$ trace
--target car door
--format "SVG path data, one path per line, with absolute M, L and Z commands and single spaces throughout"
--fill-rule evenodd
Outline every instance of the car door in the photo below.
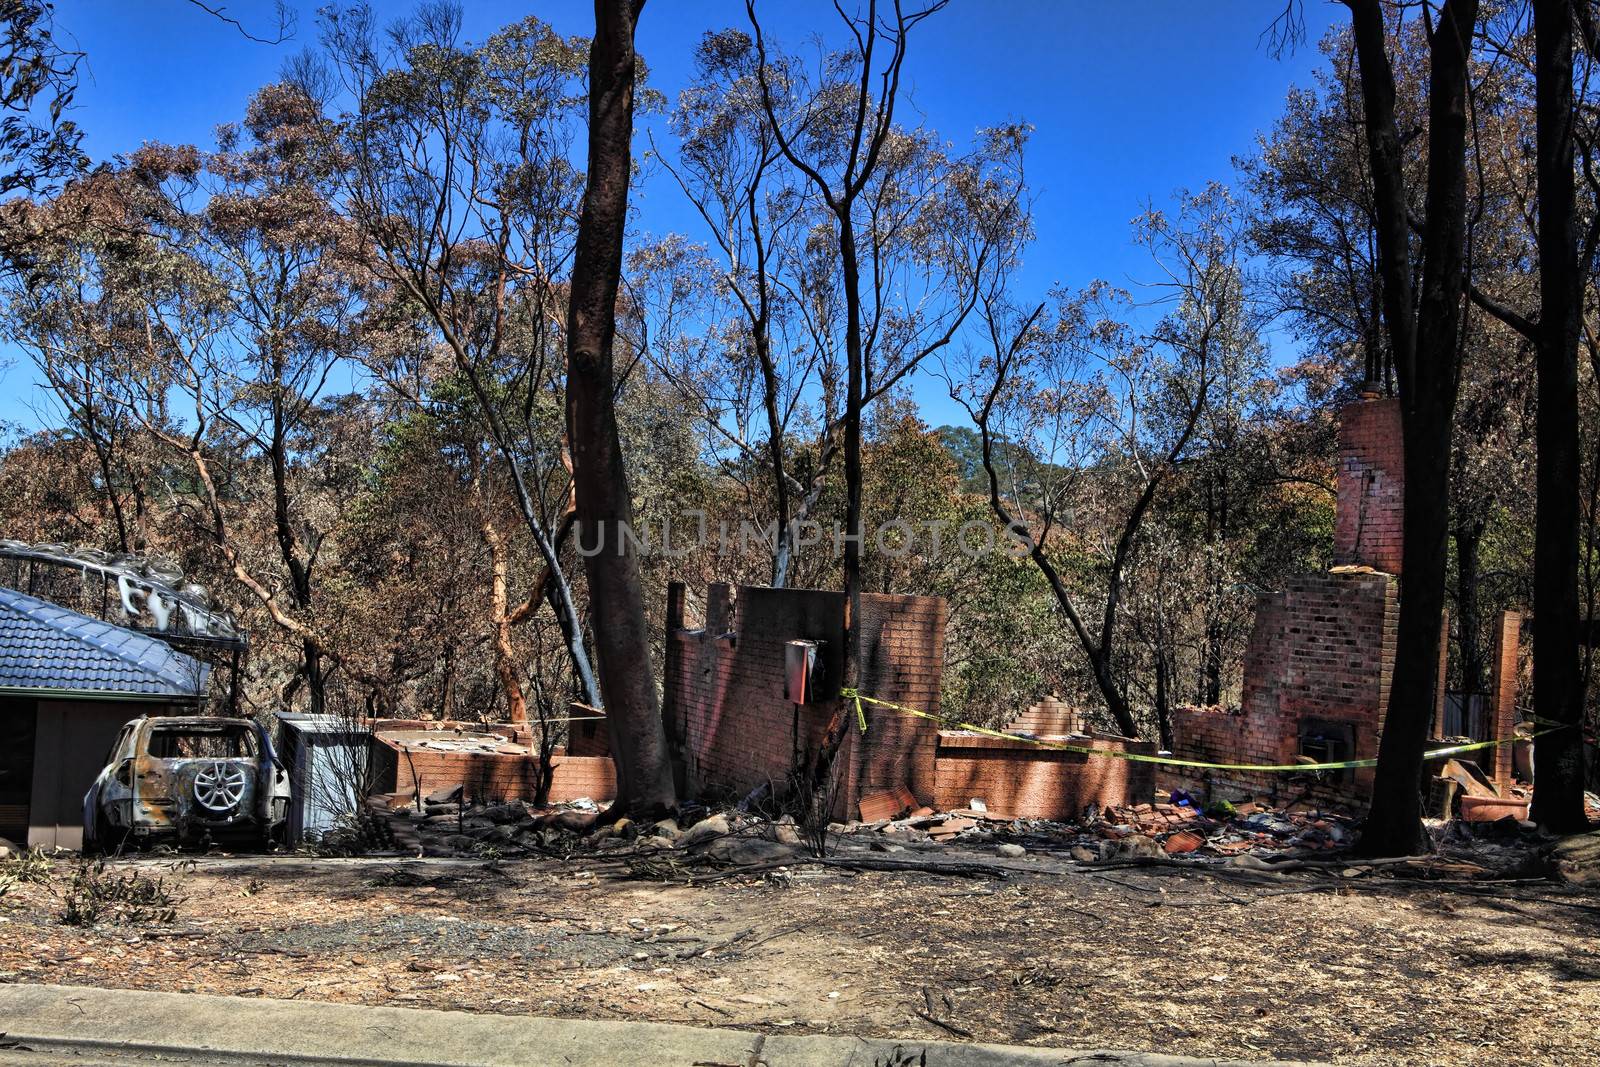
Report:
M 129 723 L 120 730 L 101 770 L 94 780 L 84 799 L 84 828 L 92 837 L 101 825 L 100 813 L 104 802 L 122 786 L 116 776 L 126 760 L 131 757 L 130 746 L 136 723 Z M 133 790 L 131 773 L 127 790 L 131 797 Z

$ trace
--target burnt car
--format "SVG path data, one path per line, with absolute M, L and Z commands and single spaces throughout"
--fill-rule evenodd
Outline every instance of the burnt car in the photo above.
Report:
M 267 844 L 280 839 L 290 801 L 289 774 L 277 757 L 265 729 L 250 719 L 211 717 L 145 717 L 123 726 L 104 767 L 84 798 L 84 851 L 122 843 L 220 841 Z

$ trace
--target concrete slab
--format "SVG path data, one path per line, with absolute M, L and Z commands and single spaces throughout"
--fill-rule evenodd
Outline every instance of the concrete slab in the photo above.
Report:
M 336 1064 L 348 1067 L 503 1067 L 556 1064 L 566 1067 L 692 1067 L 1025 1067 L 1072 1064 L 1125 1067 L 1247 1067 L 1238 1061 L 1200 1060 L 1152 1054 L 823 1036 L 794 1036 L 649 1023 L 575 1020 L 60 986 L 0 985 L 0 1064 L 106 1066 L 143 1063 L 278 1064 Z

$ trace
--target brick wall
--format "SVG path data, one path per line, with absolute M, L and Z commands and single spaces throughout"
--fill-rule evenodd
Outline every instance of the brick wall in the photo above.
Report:
M 584 705 L 574 704 L 569 706 L 568 715 L 573 721 L 567 723 L 567 751 L 573 756 L 596 757 L 610 757 L 608 724 L 603 717 Z
M 1334 558 L 1335 565 L 1364 564 L 1389 574 L 1401 574 L 1404 471 L 1404 449 L 1398 398 L 1363 399 L 1345 407 L 1339 417 Z
M 1315 725 L 1350 729 L 1354 749 L 1349 758 L 1376 757 L 1393 669 L 1398 612 L 1397 581 L 1387 573 L 1333 572 L 1297 576 L 1283 590 L 1260 598 L 1244 664 L 1244 693 L 1239 709 L 1179 708 L 1173 714 L 1174 752 L 1178 757 L 1208 762 L 1287 764 L 1300 754 L 1302 734 Z M 1161 785 L 1225 797 L 1248 794 L 1286 802 L 1302 795 L 1359 806 L 1370 793 L 1372 771 L 1366 768 L 1329 776 L 1165 768 L 1160 776 Z
M 1493 737 L 1485 740 L 1510 736 L 1520 718 L 1516 707 L 1518 687 L 1522 614 L 1517 611 L 1503 611 L 1497 617 L 1494 628 L 1493 641 L 1494 652 L 1491 667 L 1491 697 L 1494 701 L 1493 718 Z M 1486 754 L 1480 754 L 1480 760 L 1503 793 L 1513 784 L 1513 765 L 1515 744 L 1499 745 Z
M 947 605 L 941 598 L 866 594 L 862 595 L 862 659 L 858 683 L 861 693 L 935 714 L 939 713 Z M 847 810 L 854 813 L 861 794 L 892 789 L 905 783 L 920 799 L 930 797 L 936 788 L 937 723 L 867 704 L 868 728 L 864 735 L 853 730 L 848 737 L 851 788 L 846 791 Z
M 802 755 L 814 749 L 839 702 L 823 698 L 798 708 L 787 699 L 785 687 L 785 644 L 800 639 L 821 642 L 814 692 L 836 694 L 842 677 L 844 594 L 828 591 L 711 585 L 706 593 L 706 626 L 693 630 L 684 627 L 682 591 L 676 585 L 670 592 L 663 703 L 669 733 L 682 757 L 684 786 L 690 794 L 711 788 L 743 793 L 768 781 L 781 786 Z M 936 712 L 939 704 L 946 606 L 939 598 L 863 594 L 860 627 L 862 646 L 859 689 L 874 697 Z M 862 793 L 907 784 L 921 800 L 933 795 L 936 728 L 933 722 L 869 707 L 866 735 L 851 730 L 838 756 L 841 780 L 835 815 L 853 813 Z
M 1089 806 L 1126 805 L 1150 801 L 1154 787 L 1153 765 L 1041 748 L 1024 742 L 946 731 L 939 733 L 934 806 L 942 810 L 965 808 L 973 797 L 982 799 L 991 811 L 1020 817 L 1071 820 L 1080 817 Z M 1073 744 L 1101 750 L 1154 753 L 1154 743 L 1099 735 L 1073 739 Z
M 394 740 L 380 737 L 376 740 L 380 749 L 379 770 L 374 792 L 409 792 L 418 787 L 422 796 L 462 784 L 470 801 L 494 802 L 513 799 L 532 800 L 535 794 L 537 761 L 527 754 L 490 754 L 443 752 L 412 749 L 407 755 Z M 587 797 L 601 804 L 616 796 L 615 768 L 609 757 L 569 756 L 560 748 L 552 758 L 553 774 L 549 801 L 562 802 Z
M 1052 695 L 1015 716 L 1006 726 L 1006 732 L 1028 734 L 1040 737 L 1062 737 L 1087 734 L 1087 724 L 1081 712 Z

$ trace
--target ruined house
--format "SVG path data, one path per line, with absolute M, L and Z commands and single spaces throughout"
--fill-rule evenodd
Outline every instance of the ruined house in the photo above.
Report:
M 703 617 L 689 620 L 685 585 L 669 586 L 662 710 L 682 795 L 742 797 L 763 788 L 779 793 L 816 745 L 841 700 L 845 596 L 842 592 L 710 584 L 703 597 Z M 1040 818 L 1075 818 L 1087 808 L 1146 800 L 1154 788 L 1150 766 L 942 727 L 936 720 L 868 705 L 865 732 L 852 725 L 835 760 L 834 818 L 885 818 L 921 806 L 953 811 L 981 799 L 993 812 Z M 424 796 L 461 786 L 471 800 L 532 799 L 536 783 L 536 723 L 479 724 L 384 720 L 373 723 L 376 755 L 375 792 Z M 860 692 L 936 716 L 939 712 L 947 605 L 940 598 L 866 593 L 862 595 Z M 551 801 L 586 797 L 603 804 L 614 796 L 615 780 L 603 718 L 575 704 L 566 743 L 552 754 Z M 1090 731 L 1079 713 L 1052 698 L 1013 715 L 1006 729 L 1091 750 L 1153 752 L 1154 744 Z
M 1327 572 L 1299 574 L 1260 598 L 1243 665 L 1243 693 L 1238 708 L 1180 707 L 1173 716 L 1174 753 L 1178 758 L 1221 763 L 1287 764 L 1376 758 L 1386 714 L 1395 653 L 1401 577 L 1404 476 L 1400 401 L 1366 393 L 1340 412 L 1333 566 Z M 1226 799 L 1247 795 L 1283 804 L 1300 798 L 1361 808 L 1370 795 L 1374 770 L 1358 768 L 1305 775 L 1167 767 L 1160 776 L 1163 786 Z M 1514 728 L 1520 614 L 1506 611 L 1497 622 L 1488 712 L 1473 723 L 1447 722 L 1445 692 L 1446 643 L 1442 641 L 1433 735 L 1465 734 L 1475 740 L 1509 736 Z M 1478 753 L 1486 776 L 1504 793 L 1512 783 L 1513 746 L 1505 745 Z
M 1210 763 L 1282 765 L 1372 759 L 1378 754 L 1394 661 L 1402 560 L 1403 450 L 1398 400 L 1365 394 L 1340 413 L 1334 565 L 1326 571 L 1296 575 L 1260 598 L 1243 665 L 1244 685 L 1239 707 L 1176 708 L 1172 722 L 1176 758 Z M 872 704 L 866 706 L 866 731 L 850 728 L 838 755 L 833 817 L 883 819 L 920 805 L 948 812 L 981 800 L 993 812 L 1022 817 L 1075 819 L 1090 808 L 1150 801 L 1158 785 L 1199 796 L 1287 803 L 1298 799 L 1360 809 L 1371 791 L 1372 769 L 1282 773 L 1150 765 L 1115 757 L 1155 752 L 1155 744 L 1093 731 L 1077 710 L 1048 698 L 1009 717 L 999 738 Z M 818 743 L 840 700 L 846 600 L 842 592 L 710 584 L 697 619 L 689 618 L 687 587 L 673 582 L 668 597 L 662 710 L 683 795 L 741 796 L 763 788 L 779 791 Z M 518 724 L 488 729 L 433 723 L 379 723 L 383 789 L 405 792 L 464 784 L 471 795 L 488 800 L 532 796 L 532 731 Z M 860 693 L 938 716 L 947 606 L 937 597 L 862 595 Z M 1514 729 L 1521 616 L 1507 611 L 1496 622 L 1490 691 L 1483 700 L 1446 700 L 1442 653 L 1433 736 L 1447 740 L 1505 738 Z M 615 785 L 601 723 L 579 721 L 572 724 L 568 749 L 557 751 L 552 799 L 609 799 Z M 1506 744 L 1477 754 L 1479 800 L 1507 793 L 1513 781 L 1514 747 Z M 1037 739 L 1071 745 L 1072 751 L 1032 743 Z
M 740 795 L 770 783 L 776 790 L 817 743 L 838 702 L 843 656 L 845 597 L 840 592 L 712 584 L 705 594 L 703 619 L 692 625 L 685 616 L 685 587 L 675 582 L 669 589 L 664 709 L 670 741 L 681 756 L 681 787 L 692 793 L 719 790 Z M 866 731 L 850 728 L 837 758 L 839 772 L 834 794 L 834 818 L 882 818 L 919 805 L 953 811 L 981 799 L 991 812 L 1038 818 L 1075 818 L 1090 806 L 1146 800 L 1154 788 L 1150 766 L 942 727 L 938 721 L 875 705 L 866 706 Z M 865 695 L 936 715 L 939 710 L 947 606 L 941 598 L 863 593 L 858 689 Z M 1007 730 L 1110 752 L 1153 752 L 1153 744 L 1089 731 L 1080 716 L 1055 700 L 1017 712 Z M 804 690 L 793 684 L 795 646 L 815 650 Z

